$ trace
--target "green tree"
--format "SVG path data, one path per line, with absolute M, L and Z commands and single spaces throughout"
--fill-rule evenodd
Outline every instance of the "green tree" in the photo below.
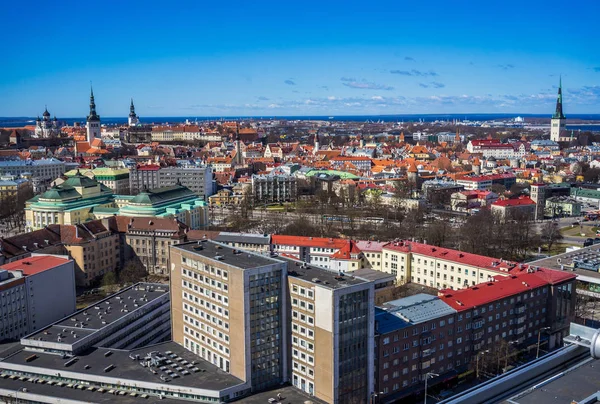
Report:
M 145 280 L 147 275 L 146 269 L 144 267 L 139 261 L 135 260 L 128 260 L 125 264 L 119 275 L 119 279 L 124 283 L 134 283 L 141 282 Z
M 102 285 L 108 293 L 113 293 L 117 291 L 119 289 L 118 282 L 116 274 L 112 271 L 105 274 L 102 279 Z

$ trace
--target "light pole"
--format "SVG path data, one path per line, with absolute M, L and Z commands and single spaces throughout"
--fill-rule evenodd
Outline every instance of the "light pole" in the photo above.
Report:
M 542 327 L 544 328 L 540 328 L 538 332 L 538 339 L 537 346 L 536 359 L 540 358 L 539 357 L 540 347 L 541 337 L 541 333 L 542 331 L 546 331 L 551 329 L 551 327 Z
M 482 356 L 489 352 L 489 350 L 484 350 L 486 351 L 481 351 L 477 353 L 476 358 L 476 378 L 479 379 L 479 358 L 481 354 Z
M 505 364 L 505 370 L 508 366 L 509 349 L 510 345 L 518 344 L 517 343 L 517 341 L 509 341 L 506 347 Z
M 372 392 L 370 396 L 370 402 L 371 404 L 375 404 L 375 398 L 382 394 L 384 394 L 383 392 L 379 392 L 379 393 Z
M 429 377 L 439 377 L 439 374 L 438 374 L 431 372 L 427 372 L 425 376 L 425 385 L 424 400 L 424 404 L 427 404 L 427 395 L 428 381 Z

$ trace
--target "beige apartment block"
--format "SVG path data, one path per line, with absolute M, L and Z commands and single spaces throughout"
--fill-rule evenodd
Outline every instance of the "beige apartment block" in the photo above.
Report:
M 252 391 L 258 391 L 287 381 L 287 356 L 286 339 L 288 323 L 286 310 L 287 296 L 285 284 L 287 273 L 287 266 L 285 262 L 242 251 L 211 241 L 200 241 L 171 246 L 172 328 L 173 340 L 192 352 L 245 382 Z

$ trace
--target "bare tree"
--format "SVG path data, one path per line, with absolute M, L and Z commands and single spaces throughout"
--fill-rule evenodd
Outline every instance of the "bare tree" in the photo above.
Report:
M 551 250 L 552 246 L 557 242 L 562 241 L 563 237 L 559 230 L 558 223 L 553 221 L 547 221 L 542 227 L 541 232 L 541 241 L 546 244 L 548 250 Z

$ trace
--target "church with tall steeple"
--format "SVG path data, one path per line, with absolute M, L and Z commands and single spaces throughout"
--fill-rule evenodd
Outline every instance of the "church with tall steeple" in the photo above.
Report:
M 130 112 L 128 118 L 128 125 L 131 126 L 135 126 L 139 124 L 139 119 L 136 114 L 135 111 L 134 102 L 133 104 L 133 99 L 131 99 L 130 110 Z
M 562 141 L 568 141 L 571 139 L 567 136 L 566 129 L 566 118 L 563 113 L 562 96 L 562 79 L 560 79 L 559 82 L 558 94 L 557 99 L 555 112 L 552 117 L 551 122 L 551 128 L 550 139 L 557 142 Z
M 97 114 L 93 91 L 93 88 L 91 88 L 90 101 L 90 110 L 89 114 L 87 118 L 86 126 L 87 132 L 87 140 L 91 146 L 94 139 L 101 137 L 101 127 L 100 116 Z

